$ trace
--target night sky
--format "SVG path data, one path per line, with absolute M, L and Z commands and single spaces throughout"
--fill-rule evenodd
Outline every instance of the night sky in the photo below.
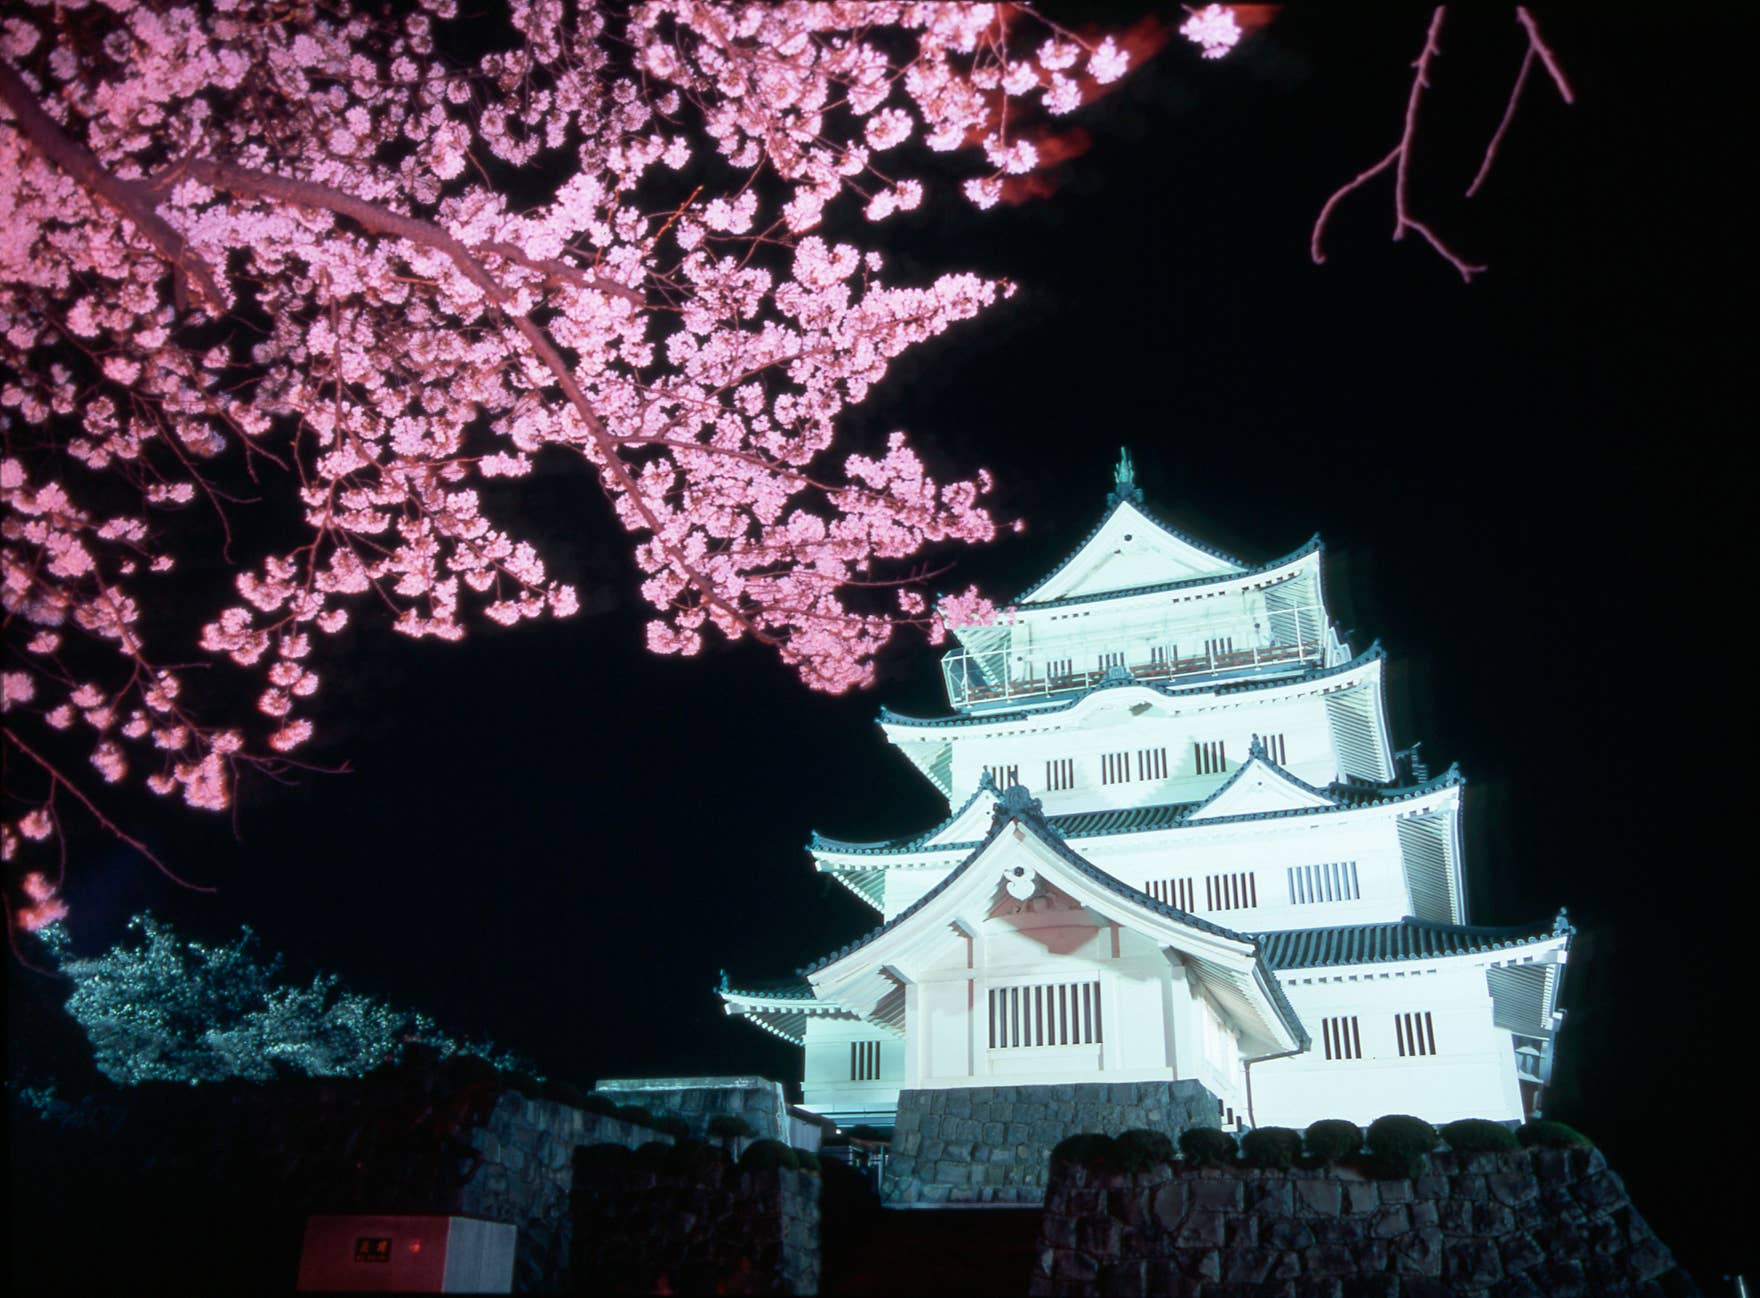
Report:
M 1752 150 L 1735 125 L 1751 32 L 1709 8 L 1667 21 L 1605 9 L 1543 19 L 1580 97 L 1571 109 L 1535 79 L 1484 194 L 1461 202 L 1522 53 L 1518 28 L 1501 10 L 1453 13 L 1421 124 L 1414 202 L 1462 252 L 1492 268 L 1470 286 L 1413 238 L 1393 245 L 1387 181 L 1351 198 L 1331 229 L 1327 266 L 1309 263 L 1308 232 L 1326 194 L 1392 146 L 1426 17 L 1283 16 L 1220 64 L 1174 46 L 1080 118 L 1095 146 L 1062 169 L 1052 198 L 980 215 L 950 200 L 868 231 L 908 277 L 973 268 L 1017 282 L 1014 299 L 907 357 L 844 427 L 856 446 L 906 427 L 937 472 L 993 471 L 1001 514 L 1027 520 L 1025 533 L 965 556 L 941 584 L 1013 597 L 1060 561 L 1099 518 L 1120 444 L 1131 447 L 1150 510 L 1202 540 L 1257 563 L 1322 533 L 1332 611 L 1355 647 L 1386 646 L 1393 741 L 1467 773 L 1467 862 L 1475 923 L 1526 923 L 1568 907 L 1577 926 L 1552 1112 L 1598 1140 L 1663 1238 L 1706 1278 L 1746 1265 L 1736 1203 L 1682 1177 L 1713 1164 L 1751 1014 L 1736 964 L 1752 850 L 1733 848 L 1722 800 L 1741 779 L 1737 681 L 1760 644 L 1733 569 L 1736 525 L 1752 516 L 1737 395 L 1740 275 L 1752 245 L 1735 192 Z M 558 575 L 582 587 L 583 615 L 443 646 L 360 632 L 352 668 L 330 673 L 315 758 L 351 769 L 247 791 L 239 826 L 178 816 L 156 801 L 116 805 L 172 864 L 221 892 L 181 892 L 101 833 L 75 834 L 71 931 L 82 952 L 111 945 L 129 916 L 149 906 L 190 934 L 223 940 L 247 922 L 299 972 L 320 968 L 569 1079 L 736 1072 L 796 1080 L 798 1053 L 724 1016 L 711 990 L 724 966 L 737 981 L 782 976 L 873 926 L 874 915 L 809 865 L 810 830 L 861 840 L 928 827 L 946 806 L 873 725 L 880 703 L 917 715 L 945 709 L 932 650 L 901 640 L 874 692 L 815 697 L 760 649 L 718 643 L 696 660 L 649 657 L 628 548 L 585 469 L 558 458 L 521 486 L 520 513 Z M 28 1065 L 48 1031 L 40 1013 L 10 1033 L 14 1068 Z

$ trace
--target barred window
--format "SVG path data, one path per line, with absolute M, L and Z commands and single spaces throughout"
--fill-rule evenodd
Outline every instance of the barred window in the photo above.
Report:
M 1125 654 L 1121 651 L 1107 652 L 1099 654 L 1097 659 L 1098 669 L 1103 672 L 1111 667 L 1124 665 Z
M 1260 737 L 1269 760 L 1281 766 L 1287 763 L 1287 754 L 1285 737 L 1282 733 L 1265 735 Z
M 1206 910 L 1228 910 L 1256 908 L 1258 904 L 1255 873 L 1249 871 L 1206 876 L 1205 882 Z
M 1395 1014 L 1394 1018 L 1398 1052 L 1401 1057 L 1433 1055 L 1437 1053 L 1431 1011 Z
M 1062 658 L 1049 660 L 1046 667 L 1046 673 L 1049 678 L 1061 678 L 1073 675 L 1073 658 Z
M 882 1042 L 878 1041 L 851 1042 L 850 1051 L 850 1081 L 867 1081 L 879 1079 L 881 1067 L 880 1058 Z
M 1150 880 L 1145 883 L 1144 891 L 1155 900 L 1167 905 L 1190 912 L 1195 909 L 1194 898 L 1194 880 L 1189 878 L 1177 879 Z
M 1137 778 L 1141 780 L 1154 780 L 1165 779 L 1167 775 L 1167 754 L 1165 747 L 1137 751 Z
M 1290 904 L 1306 904 L 1358 899 L 1361 895 L 1356 861 L 1345 861 L 1296 866 L 1287 869 Z
M 1322 1036 L 1325 1060 L 1340 1060 L 1359 1059 L 1363 1057 L 1357 1016 L 1341 1016 L 1322 1019 Z
M 1101 760 L 1103 784 L 1112 784 L 1126 782 L 1130 779 L 1130 752 L 1103 753 Z
M 1196 773 L 1202 775 L 1221 773 L 1226 770 L 1227 762 L 1224 741 L 1194 742 Z
M 991 1049 L 1099 1044 L 1103 1040 L 1099 982 L 1088 982 L 994 988 L 989 991 L 989 1044 Z
M 1074 762 L 1072 758 L 1048 759 L 1046 765 L 1046 789 L 1054 791 L 1066 790 L 1075 787 L 1074 770 Z
M 1019 783 L 1019 768 L 1016 764 L 1003 766 L 987 766 L 986 770 L 998 789 L 1005 789 Z

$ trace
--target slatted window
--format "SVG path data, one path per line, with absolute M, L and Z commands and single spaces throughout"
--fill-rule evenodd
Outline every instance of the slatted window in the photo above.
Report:
M 1398 1054 L 1405 1057 L 1433 1055 L 1437 1053 L 1431 1011 L 1402 1013 L 1394 1016 Z
M 997 789 L 1005 789 L 1019 783 L 1019 764 L 1003 766 L 987 766 L 986 769 Z
M 1210 875 L 1205 878 L 1206 910 L 1229 910 L 1253 908 L 1258 906 L 1255 875 L 1251 871 Z
M 1283 765 L 1287 763 L 1285 736 L 1281 733 L 1260 736 L 1269 760 L 1279 765 Z
M 1205 643 L 1205 651 L 1208 656 L 1219 656 L 1232 652 L 1233 646 L 1232 636 L 1207 639 Z
M 1125 655 L 1121 650 L 1117 652 L 1106 652 L 1098 655 L 1098 669 L 1103 672 L 1111 667 L 1124 665 Z
M 1070 757 L 1061 759 L 1051 759 L 1046 762 L 1046 789 L 1054 791 L 1071 789 L 1075 785 L 1074 762 Z
M 1165 779 L 1167 775 L 1167 752 L 1165 747 L 1137 751 L 1137 778 L 1141 780 L 1154 780 Z
M 1325 1060 L 1342 1060 L 1359 1059 L 1363 1057 L 1357 1016 L 1342 1016 L 1325 1018 L 1321 1021 L 1324 1056 Z
M 1194 743 L 1196 774 L 1203 775 L 1221 773 L 1226 770 L 1227 761 L 1224 740 L 1211 741 Z
M 1107 785 L 1126 782 L 1130 779 L 1130 752 L 1103 753 L 1101 759 L 1102 783 Z
M 992 1049 L 1100 1044 L 1103 1038 L 1099 982 L 1081 982 L 1017 987 L 993 988 L 989 991 L 989 1044 Z
M 1149 648 L 1149 660 L 1151 664 L 1166 665 L 1177 659 L 1177 645 L 1156 645 Z
M 1289 904 L 1306 904 L 1358 899 L 1360 895 L 1358 871 L 1355 860 L 1288 867 Z
M 880 1079 L 880 1065 L 881 1041 L 851 1042 L 850 1051 L 850 1081 L 871 1081 Z
M 1049 660 L 1046 666 L 1046 673 L 1049 678 L 1061 678 L 1073 675 L 1073 658 L 1061 658 Z
M 1189 912 L 1195 910 L 1194 897 L 1194 879 L 1173 879 L 1151 880 L 1145 883 L 1144 891 L 1157 901 Z

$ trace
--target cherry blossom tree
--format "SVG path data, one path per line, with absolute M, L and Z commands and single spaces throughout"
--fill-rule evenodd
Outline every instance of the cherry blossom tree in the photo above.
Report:
M 102 809 L 72 750 L 111 785 L 132 777 L 199 810 L 227 808 L 241 772 L 296 763 L 326 671 L 325 642 L 353 620 L 378 617 L 406 636 L 458 639 L 476 619 L 504 625 L 573 612 L 577 596 L 485 501 L 484 481 L 525 476 L 542 453 L 584 456 L 632 543 L 657 653 L 696 654 L 709 630 L 770 645 L 813 688 L 836 692 L 865 684 L 894 629 L 990 615 L 971 591 L 935 613 L 920 590 L 928 546 L 991 539 L 987 476 L 937 481 L 900 432 L 870 454 L 837 445 L 835 427 L 903 352 L 982 312 L 1010 288 L 968 273 L 897 284 L 880 252 L 822 229 L 839 209 L 876 223 L 927 200 L 929 150 L 972 158 L 965 197 L 985 207 L 1040 162 L 1028 124 L 1071 111 L 1127 69 L 1114 39 L 1084 40 L 1006 5 L 781 4 L 659 0 L 622 7 L 512 0 L 503 31 L 459 22 L 453 0 L 418 0 L 394 10 L 223 0 L 184 7 L 138 0 L 34 0 L 0 22 L 0 425 L 3 432 L 6 810 L 1 832 L 10 930 L 60 918 L 59 873 L 24 866 L 76 804 L 146 854 Z M 210 511 L 235 578 L 187 644 L 167 637 L 153 615 L 170 590 L 187 600 L 195 510 Z

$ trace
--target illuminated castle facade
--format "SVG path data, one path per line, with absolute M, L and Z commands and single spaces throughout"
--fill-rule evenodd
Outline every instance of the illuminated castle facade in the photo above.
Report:
M 719 990 L 727 1011 L 802 1047 L 804 1105 L 843 1123 L 890 1124 L 903 1090 L 1196 1079 L 1218 1097 L 1228 1126 L 1297 1126 L 1335 1116 L 1366 1123 L 1385 1113 L 1514 1119 L 1535 1111 L 1550 1074 L 1559 988 L 1572 931 L 1563 919 L 1509 929 L 1473 926 L 1464 885 L 1460 773 L 1433 773 L 1389 741 L 1380 647 L 1356 652 L 1338 636 L 1327 608 L 1318 538 L 1276 561 L 1252 566 L 1194 540 L 1149 514 L 1125 456 L 1101 521 L 1065 562 L 1017 601 L 1008 621 L 962 629 L 942 664 L 952 714 L 929 719 L 881 712 L 883 733 L 949 802 L 942 823 L 880 843 L 812 838 L 812 859 L 878 913 L 879 928 L 804 970 L 792 986 Z

